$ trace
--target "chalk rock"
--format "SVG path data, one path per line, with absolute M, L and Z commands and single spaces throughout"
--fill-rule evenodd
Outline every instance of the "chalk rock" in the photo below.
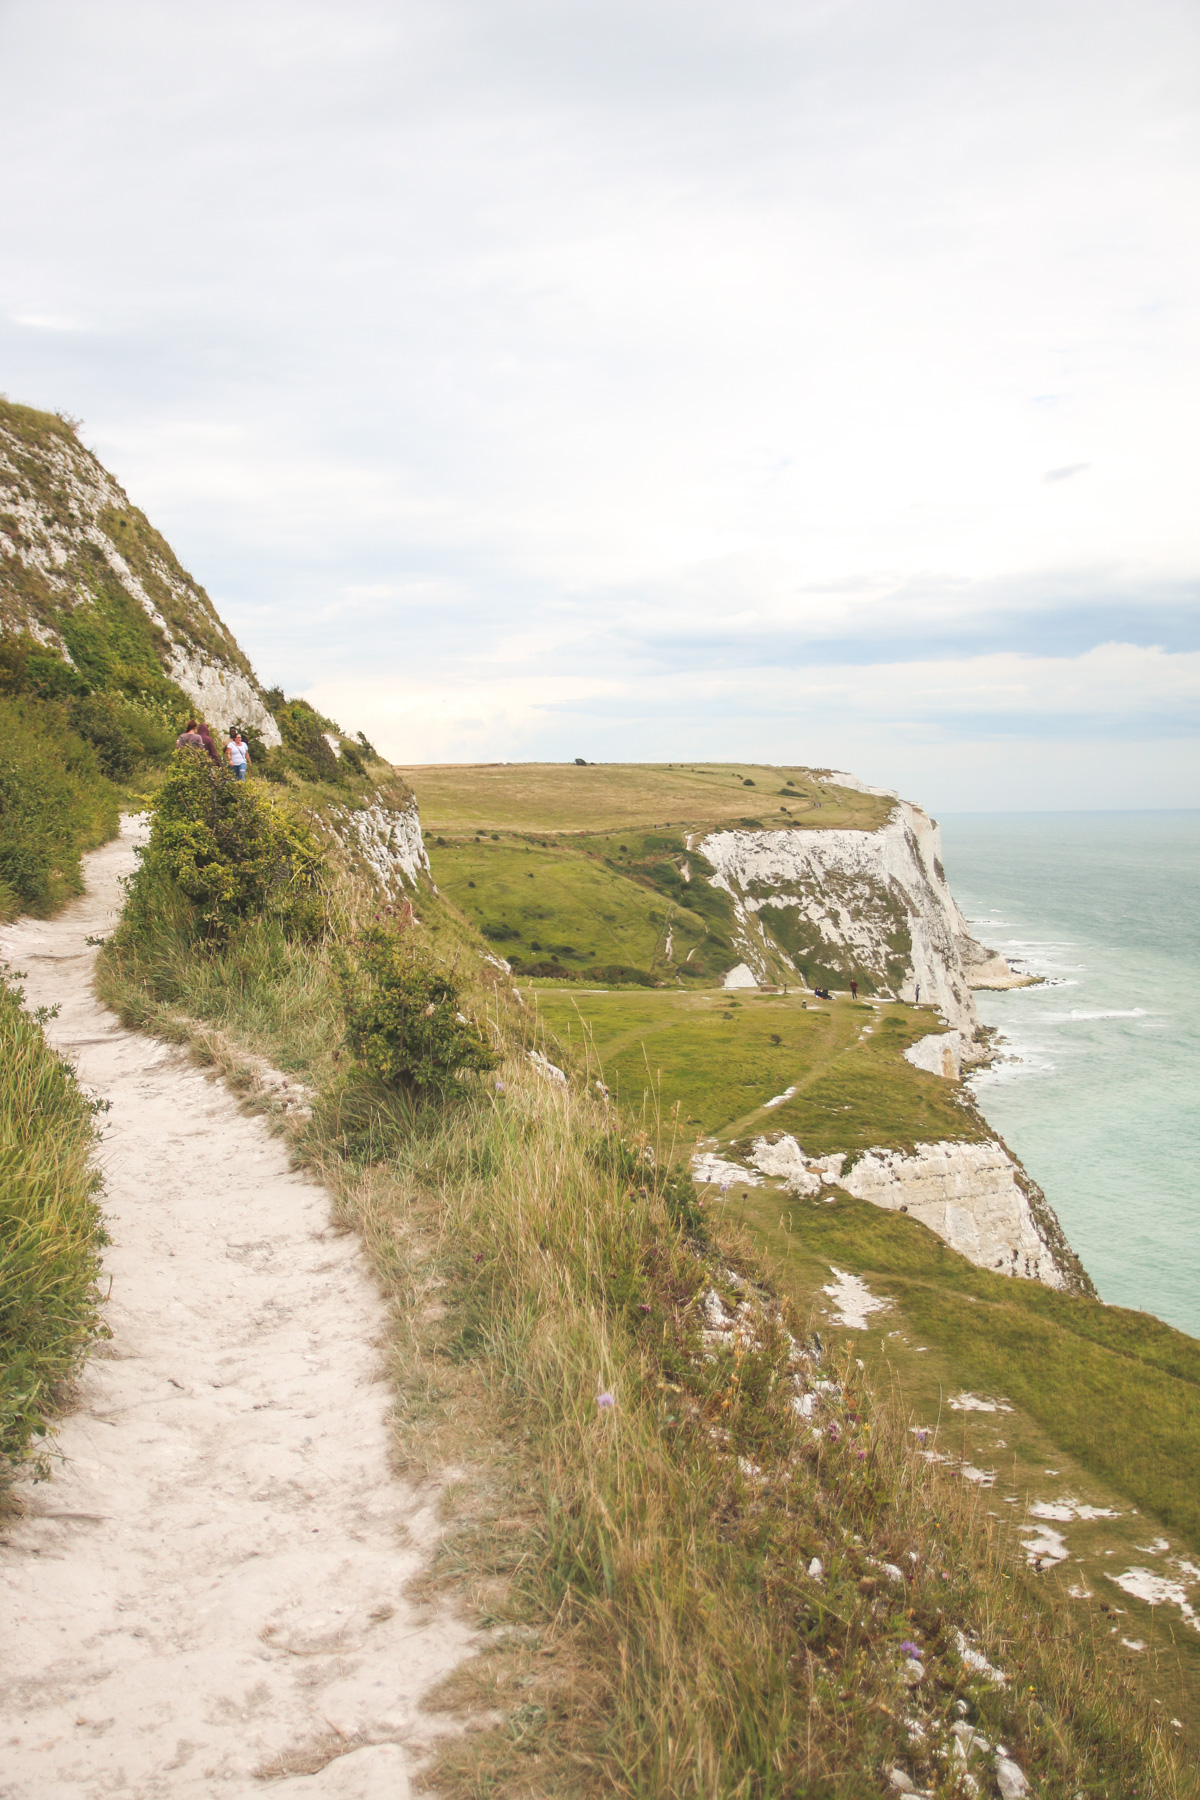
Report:
M 1030 1792 L 1029 1785 L 1023 1772 L 1014 1761 L 997 1756 L 996 1765 L 997 1786 L 1002 1800 L 1023 1800 Z
M 978 1023 L 961 953 L 971 941 L 968 926 L 945 880 L 938 827 L 919 807 L 897 800 L 886 823 L 876 831 L 835 829 L 721 830 L 709 833 L 698 846 L 714 871 L 710 883 L 725 890 L 733 899 L 741 971 L 765 981 L 770 956 L 797 965 L 770 942 L 772 916 L 785 910 L 808 935 L 814 932 L 826 951 L 820 959 L 836 968 L 867 970 L 882 988 L 894 989 L 899 961 L 898 998 L 921 1001 L 938 1008 L 954 1028 L 972 1037 Z M 841 786 L 863 786 L 840 774 L 829 781 Z M 738 985 L 754 985 L 742 976 Z
M 920 1039 L 903 1052 L 905 1059 L 913 1066 L 946 1079 L 956 1080 L 960 1078 L 962 1063 L 962 1038 L 958 1031 L 950 1031 L 945 1033 L 931 1034 Z
M 722 988 L 729 990 L 757 988 L 759 984 L 759 977 L 745 962 L 741 962 L 726 972 L 722 980 Z
M 334 828 L 351 853 L 366 864 L 382 892 L 390 897 L 400 897 L 406 885 L 416 887 L 418 874 L 431 875 L 430 866 L 423 840 L 417 803 L 415 798 L 402 808 L 388 807 L 379 801 L 356 808 L 330 808 L 329 816 Z
M 784 1178 L 787 1191 L 800 1196 L 817 1194 L 821 1186 L 820 1176 L 812 1171 L 797 1140 L 786 1132 L 773 1143 L 763 1136 L 755 1140 L 749 1159 L 752 1164 L 765 1175 Z
M 1027 1189 L 1018 1179 L 1018 1169 L 1001 1144 L 994 1142 L 918 1144 L 913 1154 L 881 1149 L 868 1150 L 837 1182 L 847 1193 L 888 1210 L 905 1209 L 976 1266 L 1042 1282 L 1057 1289 L 1076 1284 L 1059 1259 L 1071 1257 L 1049 1207 L 1036 1213 Z

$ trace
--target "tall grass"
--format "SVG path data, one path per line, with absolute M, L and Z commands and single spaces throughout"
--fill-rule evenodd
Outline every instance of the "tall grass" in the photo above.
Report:
M 47 1431 L 59 1386 L 71 1375 L 87 1347 L 102 1329 L 99 1316 L 100 1247 L 105 1240 L 95 1194 L 99 1179 L 90 1161 L 94 1143 L 93 1105 L 83 1095 L 69 1066 L 46 1044 L 38 1022 L 21 1007 L 18 989 L 0 980 L 0 1467 L 11 1469 Z

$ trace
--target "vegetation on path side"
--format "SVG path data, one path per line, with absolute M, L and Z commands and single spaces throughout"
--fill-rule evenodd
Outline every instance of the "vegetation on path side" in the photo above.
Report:
M 1133 1686 L 1097 1663 L 1068 1613 L 1000 1551 L 979 1498 L 915 1454 L 903 1419 L 875 1401 L 853 1355 L 819 1354 L 802 1321 L 764 1279 L 750 1240 L 706 1223 L 692 1183 L 671 1176 L 662 1146 L 628 1132 L 613 1107 L 578 1083 L 557 1084 L 528 1059 L 536 1028 L 459 913 L 428 891 L 416 896 L 415 919 L 394 918 L 333 859 L 323 931 L 302 939 L 278 916 L 248 916 L 226 943 L 204 938 L 181 891 L 128 918 L 103 956 L 102 991 L 126 1019 L 185 1039 L 248 1085 L 247 1051 L 301 1075 L 315 1102 L 309 1121 L 279 1120 L 363 1236 L 394 1307 L 398 1443 L 414 1469 L 460 1468 L 434 1584 L 454 1590 L 495 1633 L 491 1646 L 448 1684 L 445 1704 L 503 1718 L 444 1747 L 430 1778 L 439 1791 L 468 1795 L 673 1795 L 681 1800 L 885 1795 L 893 1767 L 946 1796 L 956 1791 L 955 1733 L 967 1719 L 989 1750 L 966 1744 L 984 1791 L 995 1792 L 993 1745 L 1000 1741 L 1046 1800 L 1198 1791 Z M 347 1037 L 340 959 L 357 958 L 375 930 L 394 931 L 398 954 L 442 970 L 464 1019 L 502 1060 L 496 1071 L 445 1082 L 382 1079 L 358 1061 Z M 997 1686 L 978 1658 L 1006 1672 Z
M 96 1105 L 80 1090 L 70 1066 L 46 1044 L 39 1020 L 23 1009 L 19 987 L 0 979 L 0 1482 L 47 1435 L 62 1385 L 71 1377 L 90 1343 L 102 1332 L 99 1307 L 100 1251 L 105 1240 L 96 1195 L 99 1179 L 92 1164 Z

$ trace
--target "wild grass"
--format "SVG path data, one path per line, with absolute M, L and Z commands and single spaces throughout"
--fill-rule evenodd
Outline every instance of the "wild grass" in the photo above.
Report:
M 876 1292 L 895 1298 L 912 1333 L 947 1354 L 963 1386 L 1003 1395 L 1024 1409 L 1065 1452 L 1164 1523 L 1200 1543 L 1200 1504 L 1194 1474 L 1200 1463 L 1200 1344 L 1151 1316 L 973 1267 L 916 1221 L 841 1195 L 833 1206 L 750 1194 L 738 1210 L 775 1259 L 785 1284 L 793 1270 L 798 1302 L 827 1279 L 831 1264 L 861 1275 Z
M 696 1236 L 693 1193 L 628 1140 L 598 1095 L 540 1078 L 524 1054 L 536 1025 L 491 979 L 461 922 L 427 895 L 418 903 L 424 930 L 458 966 L 509 1055 L 498 1077 L 465 1084 L 455 1102 L 433 1106 L 392 1092 L 345 1064 L 328 946 L 291 947 L 251 930 L 222 953 L 181 947 L 168 922 L 151 941 L 116 940 L 106 953 L 103 982 L 126 1016 L 164 1024 L 185 1010 L 310 1079 L 318 1099 L 296 1151 L 327 1179 L 347 1220 L 360 1229 L 394 1308 L 398 1446 L 415 1469 L 459 1468 L 435 1584 L 458 1593 L 493 1634 L 491 1647 L 448 1685 L 444 1703 L 502 1715 L 442 1749 L 430 1778 L 439 1791 L 465 1796 L 616 1795 L 740 1800 L 884 1794 L 891 1767 L 954 1794 L 951 1733 L 961 1701 L 982 1736 L 1005 1743 L 1046 1799 L 1197 1792 L 1130 1686 L 1099 1668 L 1069 1618 L 1016 1569 L 973 1495 L 908 1453 L 904 1422 L 876 1403 L 852 1358 L 818 1362 L 801 1324 L 763 1283 L 748 1239 Z M 1009 1676 L 994 1688 L 961 1660 L 959 1630 Z M 800 1418 L 790 1400 L 817 1379 L 829 1380 L 815 1419 Z M 745 1329 L 706 1339 L 713 1293 Z M 904 1644 L 918 1646 L 923 1674 L 910 1670 Z
M 336 1097 L 314 1116 L 307 1147 L 364 1231 L 400 1307 L 404 1368 L 423 1371 L 398 1406 L 399 1440 L 415 1460 L 468 1460 L 473 1502 L 447 1540 L 442 1572 L 469 1583 L 508 1646 L 449 1687 L 505 1707 L 506 1726 L 470 1736 L 442 1753 L 433 1784 L 450 1793 L 719 1796 L 882 1794 L 892 1767 L 956 1793 L 943 1760 L 961 1700 L 980 1734 L 1003 1741 L 1045 1796 L 1191 1792 L 1130 1688 L 1093 1666 L 1087 1642 L 1001 1551 L 980 1501 L 909 1454 L 902 1423 L 874 1401 L 851 1357 L 831 1366 L 795 1356 L 803 1328 L 760 1284 L 747 1241 L 696 1242 L 680 1227 L 666 1191 L 613 1149 L 611 1116 L 583 1095 L 550 1087 L 520 1065 L 507 1069 L 503 1094 L 476 1094 L 452 1112 L 380 1123 L 371 1164 L 348 1148 Z M 752 1322 L 744 1342 L 704 1340 L 703 1296 L 713 1290 Z M 819 1415 L 822 1436 L 790 1408 L 794 1372 L 837 1383 Z M 1004 1689 L 973 1676 L 959 1655 L 959 1630 L 1009 1674 Z M 918 1645 L 925 1675 L 911 1687 L 903 1643 Z
M 47 1432 L 59 1389 L 75 1370 L 89 1343 L 100 1333 L 99 1299 L 100 1251 L 104 1237 L 95 1194 L 99 1178 L 93 1166 L 94 1107 L 82 1093 L 69 1066 L 46 1044 L 38 1021 L 23 1009 L 18 988 L 0 979 L 0 1471 L 11 1470 Z

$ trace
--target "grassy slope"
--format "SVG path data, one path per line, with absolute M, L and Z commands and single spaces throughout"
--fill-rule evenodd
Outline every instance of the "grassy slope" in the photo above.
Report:
M 1151 1318 L 978 1272 L 918 1224 L 842 1196 L 832 1207 L 794 1204 L 773 1185 L 743 1195 L 739 1214 L 765 1251 L 778 1258 L 779 1277 L 801 1307 L 819 1306 L 831 1263 L 880 1284 L 897 1303 L 888 1323 L 929 1345 L 936 1362 L 908 1358 L 905 1391 L 937 1404 L 926 1372 L 935 1366 L 951 1385 L 1008 1395 L 1021 1423 L 1005 1425 L 1041 1447 L 1022 1464 L 1021 1479 L 1030 1491 L 1048 1454 L 1131 1522 L 1088 1528 L 1135 1563 L 1139 1558 L 1133 1502 L 1200 1545 L 1200 1513 L 1193 1476 L 1200 1459 L 1199 1351 L 1192 1341 Z M 977 1114 L 959 1104 L 955 1086 L 910 1068 L 898 1053 L 933 1024 L 929 1011 L 890 1005 L 875 1011 L 841 1002 L 802 1007 L 798 997 L 668 991 L 600 993 L 539 983 L 529 989 L 548 1039 L 568 1063 L 603 1075 L 630 1118 L 650 1121 L 681 1157 L 701 1136 L 725 1143 L 765 1129 L 791 1131 L 811 1154 L 991 1135 Z M 568 831 L 576 777 L 593 771 L 540 769 L 411 771 L 419 795 L 430 788 L 447 826 L 485 813 L 533 834 Z M 608 816 L 607 853 L 629 844 L 657 797 L 666 813 L 663 772 L 620 770 L 601 802 L 630 804 L 626 818 Z M 474 857 L 471 911 L 482 918 L 491 904 L 488 839 L 475 847 L 433 849 L 435 873 L 461 855 Z M 560 884 L 555 926 L 567 943 L 580 931 L 568 883 Z M 1200 1658 L 1185 1632 L 1180 1653 L 1193 1681 L 1200 1680 Z M 780 1107 L 765 1110 L 762 1103 L 792 1085 L 800 1092 Z M 1133 1605 L 1142 1632 L 1154 1626 L 1150 1609 Z M 1176 1698 L 1194 1724 L 1200 1724 L 1195 1701 Z M 1118 1597 L 1101 1584 L 1093 1607 Z
M 319 1101 L 296 1151 L 324 1173 L 365 1238 L 396 1309 L 399 1443 L 417 1465 L 466 1467 L 441 1568 L 499 1634 L 446 1695 L 486 1709 L 504 1724 L 451 1742 L 439 1758 L 438 1787 L 464 1796 L 673 1795 L 685 1800 L 879 1794 L 897 1761 L 928 1777 L 960 1696 L 989 1735 L 1003 1735 L 1049 1800 L 1146 1790 L 1177 1796 L 1194 1791 L 1132 1690 L 1096 1667 L 1069 1620 L 1029 1578 L 994 1559 L 986 1522 L 970 1493 L 918 1459 L 845 1363 L 843 1398 L 830 1404 L 839 1442 L 816 1440 L 788 1409 L 771 1325 L 760 1318 L 761 1351 L 702 1353 L 698 1290 L 746 1261 L 748 1247 L 726 1232 L 715 1262 L 699 1261 L 640 1162 L 622 1163 L 599 1100 L 537 1079 L 520 1052 L 537 1027 L 530 1008 L 518 1009 L 452 906 L 427 894 L 418 901 L 422 935 L 466 974 L 470 1010 L 487 1013 L 512 1046 L 502 1092 L 473 1087 L 458 1107 L 411 1109 L 344 1075 L 330 944 L 295 946 L 254 926 L 223 956 L 183 949 L 169 919 L 154 941 L 116 943 L 106 960 L 106 992 L 127 1017 L 186 1035 L 181 1007 L 219 1024 L 197 1046 L 236 1074 L 241 1045 L 303 1071 Z M 953 1648 L 958 1623 L 1020 1678 L 999 1692 L 969 1677 Z M 931 1678 L 916 1696 L 904 1687 L 900 1642 L 920 1641 Z M 898 1588 L 880 1578 L 872 1556 L 905 1563 L 911 1574 Z M 910 1745 L 903 1721 L 916 1707 L 927 1724 L 926 1750 Z M 343 931 L 368 897 L 341 889 Z M 820 1585 L 804 1574 L 813 1555 L 825 1565 Z M 744 1475 L 735 1454 L 754 1459 L 762 1478 Z M 607 1413 L 595 1405 L 600 1387 L 617 1396 Z

